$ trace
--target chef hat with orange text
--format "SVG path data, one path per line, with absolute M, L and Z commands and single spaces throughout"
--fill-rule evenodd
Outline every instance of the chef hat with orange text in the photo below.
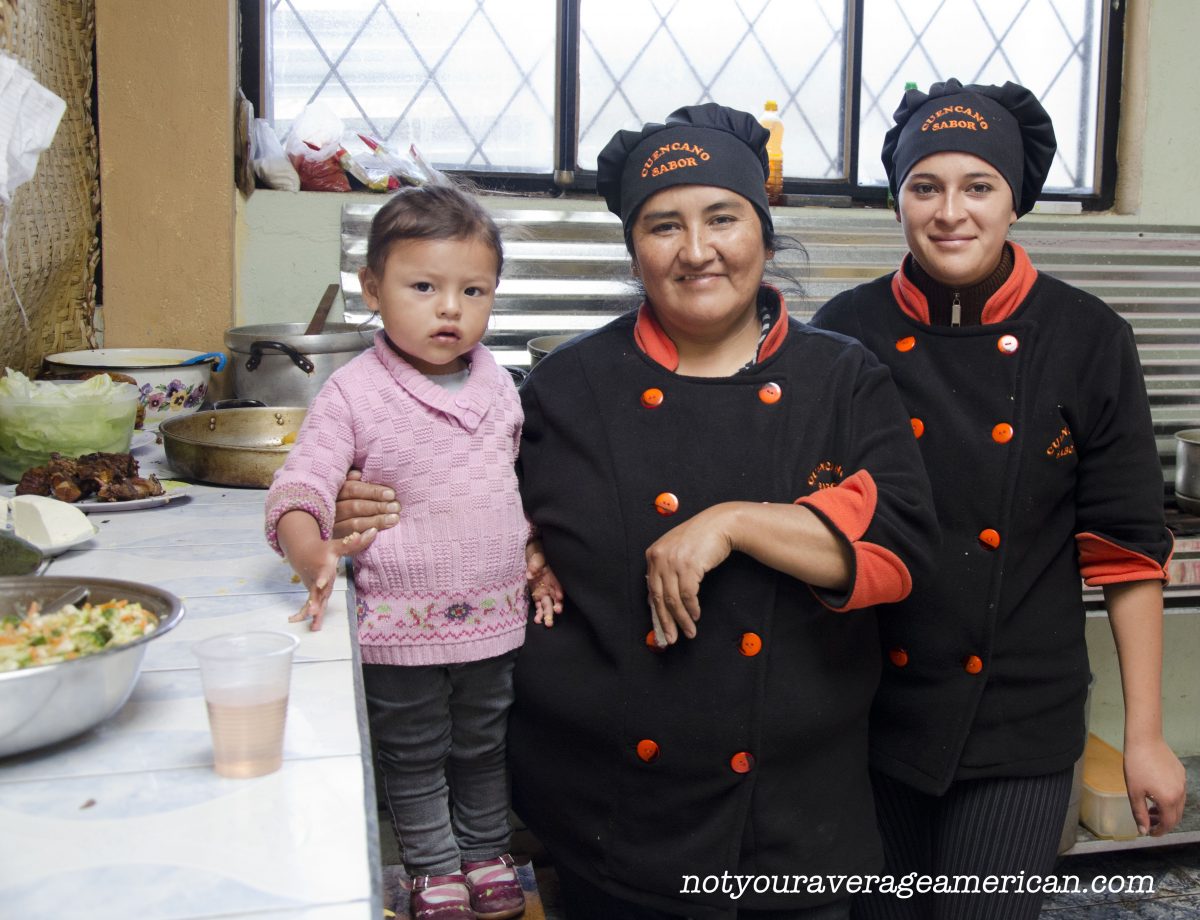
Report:
M 893 117 L 896 123 L 886 134 L 881 155 L 894 199 L 899 200 L 899 191 L 911 170 L 925 157 L 942 152 L 961 152 L 975 155 L 992 165 L 1009 184 L 1018 217 L 1032 209 L 1040 194 L 1057 149 L 1053 125 L 1048 113 L 1031 91 L 1010 81 L 1001 86 L 972 84 L 964 86 L 954 78 L 932 85 L 927 93 L 908 89 Z
M 609 210 L 621 218 L 628 246 L 633 222 L 646 199 L 664 188 L 686 184 L 714 186 L 729 189 L 748 199 L 757 212 L 767 233 L 774 233 L 765 187 L 768 165 L 766 146 L 769 133 L 751 114 L 713 103 L 678 108 L 668 116 L 665 124 L 646 123 L 640 131 L 619 130 L 598 155 L 597 190 L 605 199 Z

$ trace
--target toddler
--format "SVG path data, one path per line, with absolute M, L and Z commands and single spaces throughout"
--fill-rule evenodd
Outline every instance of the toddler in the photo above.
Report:
M 457 186 L 403 188 L 382 207 L 371 226 L 366 266 L 360 273 L 365 301 L 383 320 L 372 347 L 333 374 L 312 403 L 293 450 L 266 498 L 267 540 L 288 559 L 310 593 L 304 607 L 292 620 L 308 619 L 319 630 L 340 556 L 354 550 L 358 631 L 369 716 L 389 807 L 407 873 L 413 880 L 411 908 L 415 920 L 516 917 L 524 911 L 524 896 L 507 850 L 509 838 L 505 737 L 516 651 L 523 641 L 528 608 L 527 579 L 535 582 L 536 621 L 551 626 L 562 597 L 530 535 L 513 470 L 524 418 L 514 383 L 480 342 L 486 330 L 502 265 L 499 229 L 481 205 Z M 330 540 L 337 492 L 350 469 L 361 470 L 363 480 L 391 487 L 402 506 L 399 525 L 342 542 Z

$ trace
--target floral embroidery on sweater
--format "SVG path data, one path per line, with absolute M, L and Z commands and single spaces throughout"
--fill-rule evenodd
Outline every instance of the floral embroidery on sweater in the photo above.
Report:
M 420 609 L 409 604 L 397 621 L 392 605 L 388 603 L 379 603 L 373 606 L 361 597 L 356 603 L 357 622 L 360 630 L 390 629 L 394 625 L 433 631 L 445 625 L 482 625 L 513 614 L 524 616 L 525 604 L 519 604 L 513 593 L 506 593 L 501 598 L 487 597 L 475 604 L 462 600 L 444 605 L 432 601 Z

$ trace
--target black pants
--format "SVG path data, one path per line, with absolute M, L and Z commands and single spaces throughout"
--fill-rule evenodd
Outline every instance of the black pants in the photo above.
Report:
M 567 920 L 693 920 L 692 916 L 670 913 L 611 896 L 593 884 L 559 864 L 557 868 L 561 898 Z M 776 910 L 745 910 L 696 913 L 694 920 L 847 920 L 850 916 L 850 901 L 845 899 L 834 903 L 811 908 Z
M 885 851 L 885 873 L 898 879 L 910 873 L 933 877 L 968 877 L 1052 875 L 1070 796 L 1073 768 L 1042 776 L 957 781 L 943 796 L 927 795 L 873 770 L 872 777 L 877 813 Z M 1031 920 L 1039 915 L 1043 896 L 1040 892 L 1017 893 L 1011 883 L 1007 892 L 951 894 L 915 894 L 908 899 L 878 892 L 858 897 L 853 902 L 853 920 Z

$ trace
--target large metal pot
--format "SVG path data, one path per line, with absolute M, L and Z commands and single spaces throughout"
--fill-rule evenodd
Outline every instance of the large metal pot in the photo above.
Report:
M 1176 433 L 1176 463 L 1175 490 L 1176 500 L 1181 508 L 1195 514 L 1200 514 L 1200 428 L 1184 430 Z
M 27 751 L 77 735 L 116 713 L 128 699 L 137 680 L 147 644 L 171 630 L 184 615 L 180 598 L 164 590 L 144 584 L 89 577 L 61 576 L 0 577 L 0 615 L 23 615 L 32 601 L 43 603 L 78 585 L 87 586 L 91 603 L 125 599 L 139 604 L 158 618 L 157 630 L 124 645 L 68 661 L 0 673 L 0 758 Z
M 257 400 L 268 406 L 307 406 L 331 374 L 371 345 L 377 327 L 345 323 L 326 323 L 320 333 L 306 334 L 306 323 L 286 323 L 243 326 L 228 330 L 223 339 L 232 356 L 234 396 Z
M 307 411 L 300 407 L 261 407 L 257 408 L 234 408 L 200 412 L 193 415 L 164 421 L 159 427 L 169 468 L 178 476 L 222 485 L 269 488 L 275 472 L 284 462 Z

